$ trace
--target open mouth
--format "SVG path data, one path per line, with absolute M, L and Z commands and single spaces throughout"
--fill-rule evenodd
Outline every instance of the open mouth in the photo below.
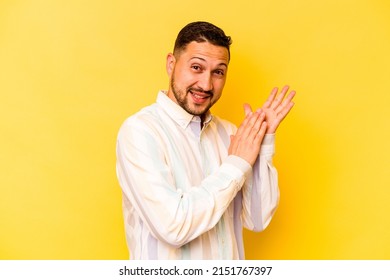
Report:
M 195 103 L 203 103 L 208 99 L 212 96 L 210 94 L 206 94 L 202 92 L 203 93 L 199 92 L 195 92 L 190 90 L 191 91 L 189 91 Z

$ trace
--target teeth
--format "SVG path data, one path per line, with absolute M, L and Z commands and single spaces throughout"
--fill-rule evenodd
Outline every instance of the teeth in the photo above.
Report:
M 206 97 L 198 95 L 199 94 L 192 93 L 194 97 L 195 96 L 197 98 L 202 98 L 203 99 L 207 97 L 206 95 Z

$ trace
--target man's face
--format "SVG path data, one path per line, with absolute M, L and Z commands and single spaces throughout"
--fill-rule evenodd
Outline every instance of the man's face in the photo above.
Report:
M 170 79 L 170 87 L 168 92 L 168 96 L 190 114 L 200 116 L 207 112 L 214 103 L 220 98 L 225 83 L 228 68 L 229 56 L 228 50 L 224 47 L 214 45 L 207 42 L 198 43 L 192 41 L 185 49 L 175 56 L 170 53 L 167 58 L 167 69 Z

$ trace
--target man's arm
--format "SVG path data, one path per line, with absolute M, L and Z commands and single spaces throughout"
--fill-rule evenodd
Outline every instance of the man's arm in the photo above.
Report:
M 262 231 L 268 226 L 277 208 L 279 200 L 278 173 L 272 161 L 274 154 L 274 150 L 275 134 L 267 134 L 264 139 L 262 144 L 260 153 L 252 169 L 251 176 L 246 180 L 242 189 L 243 196 L 243 210 L 242 214 L 244 225 L 247 228 L 253 231 Z
M 289 87 L 285 86 L 278 95 L 278 89 L 274 88 L 262 108 L 263 111 L 266 115 L 267 129 L 267 133 L 263 140 L 260 153 L 253 167 L 251 179 L 247 179 L 242 189 L 243 195 L 243 218 L 244 226 L 253 231 L 262 231 L 268 226 L 276 210 L 279 200 L 279 192 L 277 171 L 272 162 L 275 150 L 275 133 L 280 124 L 291 110 L 294 104 L 292 100 L 295 95 L 295 91 L 292 91 L 287 95 Z M 246 115 L 250 114 L 252 110 L 248 104 L 244 104 L 244 108 Z

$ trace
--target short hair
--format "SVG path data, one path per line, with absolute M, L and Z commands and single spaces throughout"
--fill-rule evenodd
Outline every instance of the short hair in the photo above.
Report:
M 174 49 L 174 55 L 181 51 L 185 49 L 188 44 L 194 41 L 199 43 L 204 42 L 208 42 L 214 45 L 219 46 L 225 47 L 228 51 L 229 57 L 230 59 L 230 45 L 232 44 L 232 40 L 230 36 L 226 36 L 222 29 L 208 22 L 201 21 L 197 21 L 188 24 L 182 28 L 177 37 L 175 42 Z

